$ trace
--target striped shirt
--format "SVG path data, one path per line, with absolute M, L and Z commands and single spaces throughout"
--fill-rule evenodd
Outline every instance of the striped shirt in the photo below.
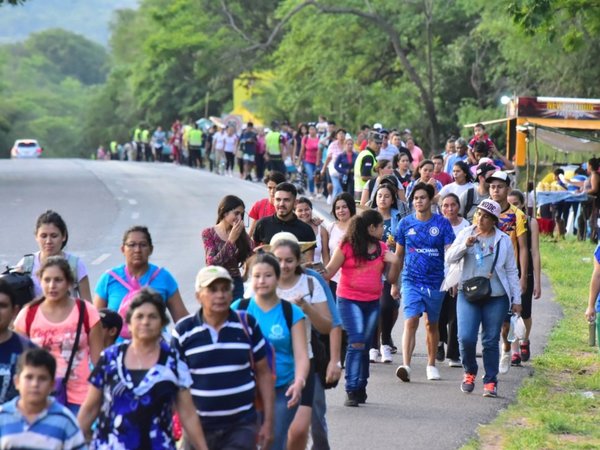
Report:
M 201 310 L 197 313 L 186 317 L 178 322 L 173 330 L 172 347 L 178 351 L 182 359 L 189 367 L 193 383 L 190 390 L 204 428 L 218 428 L 246 418 L 253 419 L 255 414 L 254 404 L 256 387 L 254 374 L 251 367 L 250 351 L 254 352 L 254 360 L 258 361 L 266 356 L 265 341 L 255 319 L 248 314 L 248 336 L 235 311 L 230 310 L 229 316 L 218 332 L 203 322 Z
M 40 413 L 33 422 L 29 423 L 17 407 L 18 397 L 0 407 L 0 449 L 41 450 L 73 450 L 86 449 L 85 441 L 75 418 L 68 409 L 52 399 L 48 408 Z

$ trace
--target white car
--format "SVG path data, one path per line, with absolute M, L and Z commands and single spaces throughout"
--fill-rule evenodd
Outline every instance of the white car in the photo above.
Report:
M 44 150 L 35 139 L 20 139 L 20 140 L 16 140 L 11 150 L 11 158 L 39 158 Z

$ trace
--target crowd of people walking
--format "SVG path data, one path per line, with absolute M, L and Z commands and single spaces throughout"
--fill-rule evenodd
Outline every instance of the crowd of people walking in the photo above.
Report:
M 497 396 L 500 376 L 531 357 L 529 334 L 532 324 L 532 299 L 541 297 L 537 223 L 522 211 L 526 206 L 523 194 L 514 189 L 510 161 L 501 157 L 481 125 L 471 139 L 448 140 L 444 154 L 428 159 L 409 133 L 364 126 L 356 138 L 323 117 L 319 122 L 300 125 L 294 134 L 287 123 L 256 131 L 251 123 L 238 133 L 232 128 L 196 133 L 198 124 L 172 126 L 170 139 L 162 130 L 152 138 L 140 128 L 127 151 L 132 160 L 165 159 L 157 153 L 175 136 L 174 161 L 233 175 L 237 159 L 240 178 L 263 178 L 269 195 L 248 208 L 251 224 L 245 224 L 246 204 L 239 196 L 225 195 L 218 204 L 214 225 L 201 231 L 206 261 L 195 278 L 196 311 L 187 310 L 174 275 L 149 261 L 154 250 L 151 232 L 145 225 L 127 228 L 120 243 L 124 262 L 103 272 L 92 293 L 85 263 L 65 250 L 69 234 L 60 214 L 47 210 L 38 220 L 34 232 L 40 250 L 18 262 L 18 270 L 32 277 L 36 299 L 21 306 L 7 281 L 0 281 L 0 353 L 13 363 L 7 377 L 15 377 L 16 390 L 0 389 L 0 440 L 17 447 L 47 439 L 48 448 L 145 449 L 174 448 L 179 438 L 187 449 L 267 448 L 304 450 L 310 437 L 314 449 L 329 449 L 325 390 L 337 387 L 343 373 L 346 407 L 358 407 L 368 401 L 370 363 L 393 363 L 392 354 L 401 352 L 402 362 L 394 373 L 403 382 L 414 380 L 413 355 L 421 321 L 426 329 L 427 363 L 424 378 L 433 382 L 442 378 L 436 364 L 444 360 L 457 369 L 457 389 L 473 393 L 479 371 L 476 350 L 480 328 L 483 351 L 483 396 Z M 508 339 L 512 314 L 521 316 L 528 329 L 521 339 Z M 324 221 L 314 214 L 313 200 L 328 199 L 332 219 Z M 399 318 L 404 320 L 402 340 L 397 346 L 391 335 Z M 40 388 L 33 390 L 26 387 L 35 378 Z

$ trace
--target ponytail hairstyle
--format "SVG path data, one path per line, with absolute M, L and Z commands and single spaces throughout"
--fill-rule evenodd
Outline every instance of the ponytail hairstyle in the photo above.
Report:
M 374 256 L 368 252 L 369 244 L 375 245 L 377 249 L 375 257 L 380 256 L 381 252 L 380 241 L 369 233 L 368 227 L 372 225 L 377 226 L 383 223 L 383 217 L 379 212 L 373 209 L 364 210 L 361 214 L 355 216 L 350 220 L 346 234 L 342 240 L 342 244 L 346 243 L 350 244 L 355 258 L 359 261 L 368 261 Z

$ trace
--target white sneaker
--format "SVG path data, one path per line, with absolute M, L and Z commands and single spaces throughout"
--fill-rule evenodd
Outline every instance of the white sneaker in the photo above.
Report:
M 402 365 L 397 368 L 396 372 L 396 376 L 402 380 L 404 382 L 410 382 L 410 375 L 411 371 L 410 367 L 405 365 Z
M 381 348 L 381 362 L 384 363 L 390 363 L 393 361 L 392 358 L 392 350 L 391 346 L 387 345 L 382 345 Z
M 371 363 L 376 363 L 378 358 L 379 358 L 380 354 L 379 355 L 379 350 L 375 348 L 371 348 L 369 351 L 369 359 Z
M 499 365 L 499 372 L 500 374 L 504 374 L 508 373 L 509 370 L 511 365 L 511 355 L 510 351 L 508 352 L 502 352 L 502 353 Z
M 456 360 L 450 359 L 448 363 L 448 366 L 451 367 L 462 367 L 460 360 Z
M 441 378 L 439 371 L 436 366 L 432 366 L 428 365 L 426 369 L 427 377 L 428 380 L 440 380 Z

